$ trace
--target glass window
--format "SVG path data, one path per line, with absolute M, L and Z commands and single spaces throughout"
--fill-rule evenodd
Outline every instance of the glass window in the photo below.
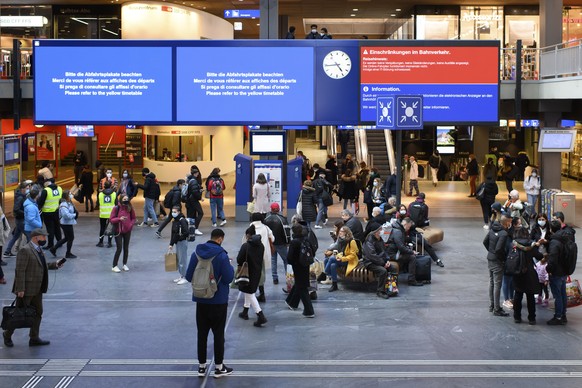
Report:
M 471 7 L 461 7 L 461 39 L 466 40 L 503 40 L 503 7 Z
M 146 154 L 148 159 L 163 161 L 212 161 L 212 148 L 211 143 L 212 139 L 212 135 L 186 136 L 162 136 L 146 135 Z
M 421 40 L 444 40 L 457 39 L 459 38 L 458 34 L 459 18 L 457 15 L 419 15 L 415 18 L 417 19 L 416 30 L 416 39 Z
M 121 20 L 116 16 L 100 16 L 94 15 L 90 16 L 76 15 L 60 15 L 56 17 L 56 30 L 55 37 L 59 39 L 121 39 Z
M 582 39 L 582 7 L 564 7 L 563 16 L 563 42 L 569 42 L 577 40 Z

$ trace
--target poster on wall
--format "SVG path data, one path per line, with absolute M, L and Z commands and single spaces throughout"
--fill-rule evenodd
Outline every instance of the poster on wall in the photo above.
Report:
M 263 173 L 265 176 L 269 185 L 270 193 L 270 203 L 275 203 L 279 204 L 279 208 L 282 209 L 282 161 L 274 160 L 270 161 L 255 161 L 253 170 L 253 186 L 256 181 L 259 174 Z
M 4 172 L 4 190 L 16 188 L 20 182 L 20 165 L 14 165 L 16 166 L 5 167 Z
M 55 147 L 55 141 L 56 137 L 55 133 L 39 132 L 36 136 L 36 146 L 37 160 L 56 160 Z

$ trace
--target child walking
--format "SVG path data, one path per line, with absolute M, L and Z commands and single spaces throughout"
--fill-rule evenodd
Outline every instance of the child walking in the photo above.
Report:
M 538 262 L 535 266 L 538 277 L 539 282 L 541 286 L 541 291 L 538 296 L 536 303 L 541 304 L 545 307 L 549 306 L 548 305 L 549 299 L 549 292 L 548 287 L 549 279 L 548 274 L 546 269 L 547 263 L 545 258 Z M 542 303 L 542 292 L 545 296 Z

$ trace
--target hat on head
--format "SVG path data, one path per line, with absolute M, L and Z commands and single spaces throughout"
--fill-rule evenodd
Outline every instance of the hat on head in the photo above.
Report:
M 278 212 L 280 209 L 280 207 L 278 203 L 272 203 L 270 206 L 271 211 L 276 212 Z
M 491 209 L 496 210 L 494 211 L 500 212 L 502 207 L 502 206 L 499 202 L 495 202 L 491 205 Z
M 31 237 L 40 236 L 47 236 L 48 234 L 45 228 L 38 228 L 31 231 Z

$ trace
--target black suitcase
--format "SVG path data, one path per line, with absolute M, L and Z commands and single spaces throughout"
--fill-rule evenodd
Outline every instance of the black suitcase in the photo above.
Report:
M 416 255 L 416 280 L 420 282 L 423 281 L 431 281 L 431 274 L 432 262 L 431 264 L 432 258 L 428 255 Z

